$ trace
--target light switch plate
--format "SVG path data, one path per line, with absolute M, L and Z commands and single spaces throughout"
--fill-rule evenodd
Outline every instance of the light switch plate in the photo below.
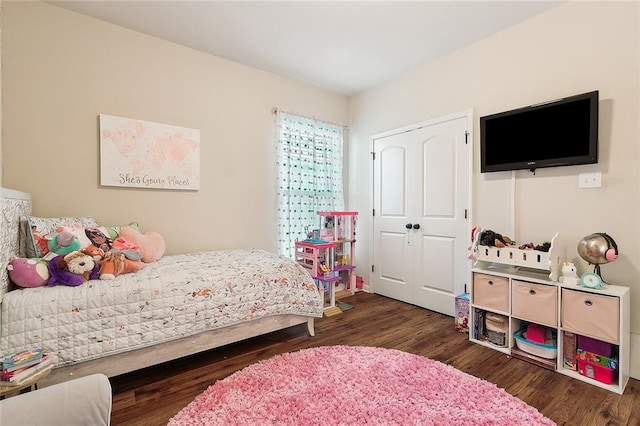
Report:
M 590 173 L 579 173 L 579 188 L 598 188 L 602 186 L 602 177 L 601 172 L 594 172 Z

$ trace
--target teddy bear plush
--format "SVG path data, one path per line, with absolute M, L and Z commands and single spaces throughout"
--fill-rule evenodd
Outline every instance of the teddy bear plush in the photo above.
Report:
M 77 286 L 82 284 L 88 280 L 99 278 L 99 267 L 91 256 L 78 251 L 74 251 L 65 255 L 59 255 L 53 258 L 48 264 L 49 278 L 46 285 L 50 286 L 60 284 L 71 286 Z
M 99 263 L 99 278 L 102 280 L 110 280 L 122 274 L 137 272 L 144 267 L 143 261 L 129 259 L 125 254 L 117 249 L 113 249 L 106 253 L 104 257 Z

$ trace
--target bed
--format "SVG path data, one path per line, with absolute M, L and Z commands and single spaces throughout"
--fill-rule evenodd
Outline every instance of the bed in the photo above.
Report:
M 44 386 L 95 373 L 101 373 L 111 377 L 252 337 L 289 327 L 306 324 L 309 336 L 314 336 L 314 319 L 323 316 L 323 300 L 308 272 L 294 261 L 263 250 L 252 248 L 164 256 L 134 273 L 121 274 L 112 280 L 90 280 L 76 287 L 62 285 L 21 288 L 15 286 L 8 277 L 6 266 L 13 257 L 26 257 L 26 242 L 21 228 L 31 213 L 31 202 L 29 194 L 1 188 L 2 207 L 0 249 L 0 295 L 2 299 L 0 317 L 0 352 L 38 346 L 48 349 L 55 365 L 54 372 L 40 384 Z

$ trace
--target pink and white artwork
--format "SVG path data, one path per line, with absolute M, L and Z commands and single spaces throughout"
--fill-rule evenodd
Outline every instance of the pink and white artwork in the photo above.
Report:
M 200 131 L 195 129 L 100 114 L 100 184 L 106 186 L 183 190 L 198 190 L 200 170 Z

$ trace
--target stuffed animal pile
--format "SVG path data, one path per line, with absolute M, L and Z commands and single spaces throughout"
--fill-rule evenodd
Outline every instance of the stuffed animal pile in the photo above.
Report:
M 145 264 L 157 261 L 163 256 L 166 247 L 163 238 L 156 232 L 141 233 L 138 229 L 129 226 L 119 229 L 119 233 L 114 236 L 110 233 L 115 228 L 106 229 L 94 227 L 84 229 L 82 234 L 62 227 L 47 240 L 48 253 L 43 258 L 13 258 L 7 266 L 9 277 L 14 284 L 22 288 L 59 285 L 78 286 L 90 280 L 112 280 L 121 274 L 134 273 L 143 268 Z
M 143 268 L 142 255 L 138 246 L 120 236 L 113 240 L 105 233 L 98 228 L 86 228 L 86 234 L 92 244 L 84 249 L 86 256 L 92 257 L 96 262 L 99 267 L 99 278 L 103 280 L 110 280 L 121 274 L 136 272 Z
M 507 236 L 495 232 L 491 230 L 484 230 L 481 235 L 480 245 L 489 246 L 493 246 L 501 248 L 509 246 L 513 244 L 513 241 Z
M 489 230 L 482 230 L 479 239 L 479 245 L 496 247 L 501 248 L 515 245 L 515 242 L 508 236 Z M 519 245 L 518 248 L 524 250 L 534 250 L 546 252 L 550 250 L 551 242 L 544 242 L 543 244 L 535 245 L 532 243 L 527 243 Z M 477 238 L 476 234 L 481 231 L 475 226 L 472 233 L 472 242 Z M 471 247 L 467 248 L 471 250 Z

